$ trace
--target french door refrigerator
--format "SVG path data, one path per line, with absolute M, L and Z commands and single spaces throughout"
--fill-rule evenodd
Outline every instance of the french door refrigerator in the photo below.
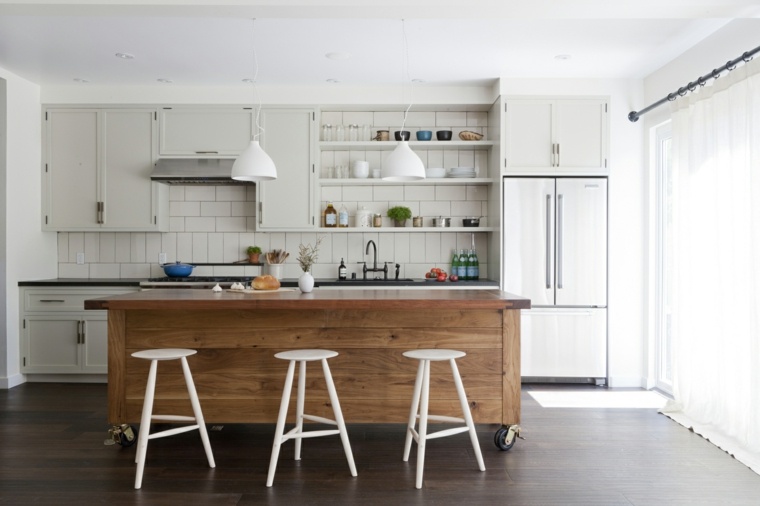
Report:
M 522 311 L 521 326 L 521 374 L 524 381 L 534 381 L 606 383 L 607 363 L 607 178 L 600 177 L 505 177 L 503 181 L 502 289 L 531 299 L 531 309 Z

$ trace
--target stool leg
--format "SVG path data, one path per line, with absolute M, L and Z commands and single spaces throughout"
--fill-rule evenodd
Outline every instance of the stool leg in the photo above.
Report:
M 429 399 L 429 390 L 430 360 L 423 360 L 424 366 L 424 370 L 422 383 L 420 415 L 418 448 L 417 459 L 416 488 L 421 490 L 424 467 L 424 462 L 426 446 Z
M 295 361 L 291 360 L 287 372 L 276 428 L 266 485 L 268 487 L 272 486 L 283 436 L 285 423 L 286 420 L 295 367 Z
M 299 372 L 297 392 L 296 424 L 296 430 L 294 434 L 301 434 L 303 431 L 303 421 L 305 398 L 306 361 L 299 361 Z M 301 452 L 302 438 L 298 437 L 295 440 L 295 460 L 301 460 Z
M 185 380 L 193 411 L 208 461 L 210 467 L 215 469 L 215 463 L 205 423 L 198 396 L 186 357 L 181 357 L 181 363 Z
M 478 465 L 481 471 L 485 471 L 485 467 L 475 428 L 469 405 L 467 399 L 461 378 L 455 360 L 451 358 L 450 363 L 456 387 L 466 424 L 469 429 L 469 433 L 471 441 Z
M 335 418 L 350 470 L 352 476 L 357 476 L 357 473 L 347 432 L 345 424 L 337 394 L 328 364 L 326 359 L 321 359 L 323 370 L 331 403 L 333 407 Z
M 413 391 L 413 397 L 411 405 L 404 450 L 403 459 L 404 462 L 408 461 L 413 438 L 413 431 L 416 424 L 416 420 L 419 408 L 420 395 L 424 370 L 424 366 L 423 361 L 420 361 Z
M 145 394 L 137 445 L 136 460 L 137 466 L 134 489 L 140 489 L 142 480 L 147 449 L 149 438 L 155 387 L 157 371 L 157 360 L 151 360 L 148 378 L 146 386 Z

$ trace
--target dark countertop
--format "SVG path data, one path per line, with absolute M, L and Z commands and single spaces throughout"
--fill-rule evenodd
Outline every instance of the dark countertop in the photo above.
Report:
M 315 287 L 334 287 L 385 286 L 389 288 L 402 287 L 421 287 L 433 289 L 450 288 L 465 288 L 469 287 L 478 288 L 488 287 L 498 289 L 498 282 L 492 280 L 440 282 L 419 278 L 411 280 L 390 280 L 386 281 L 380 280 L 351 280 L 339 281 L 335 279 L 315 279 Z M 147 280 L 143 278 L 55 278 L 56 279 L 19 281 L 18 286 L 23 287 L 102 287 L 106 286 L 119 287 L 139 287 L 140 282 Z M 297 287 L 297 278 L 286 278 L 280 281 L 283 287 Z
M 418 290 L 391 289 L 383 290 L 370 289 L 364 290 L 318 290 L 308 293 L 302 293 L 296 288 L 269 291 L 241 292 L 232 291 L 214 292 L 210 290 L 174 289 L 157 289 L 86 300 L 85 309 L 100 310 L 104 309 L 127 310 L 199 310 L 203 309 L 226 310 L 252 309 L 265 310 L 281 309 L 362 310 L 378 311 L 387 310 L 433 310 L 444 307 L 448 310 L 487 309 L 522 309 L 531 308 L 529 299 L 495 289 L 449 290 L 422 289 Z

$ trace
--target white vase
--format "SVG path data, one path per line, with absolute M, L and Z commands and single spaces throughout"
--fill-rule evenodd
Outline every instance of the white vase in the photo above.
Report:
M 304 272 L 298 279 L 298 284 L 300 291 L 304 293 L 308 293 L 312 291 L 314 287 L 314 279 L 310 272 Z

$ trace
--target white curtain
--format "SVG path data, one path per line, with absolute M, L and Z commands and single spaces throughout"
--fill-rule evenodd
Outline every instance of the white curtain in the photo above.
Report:
M 673 103 L 674 237 L 674 302 L 673 371 L 675 401 L 662 410 L 666 415 L 702 435 L 760 474 L 760 61 L 754 60 L 719 78 L 712 84 Z

